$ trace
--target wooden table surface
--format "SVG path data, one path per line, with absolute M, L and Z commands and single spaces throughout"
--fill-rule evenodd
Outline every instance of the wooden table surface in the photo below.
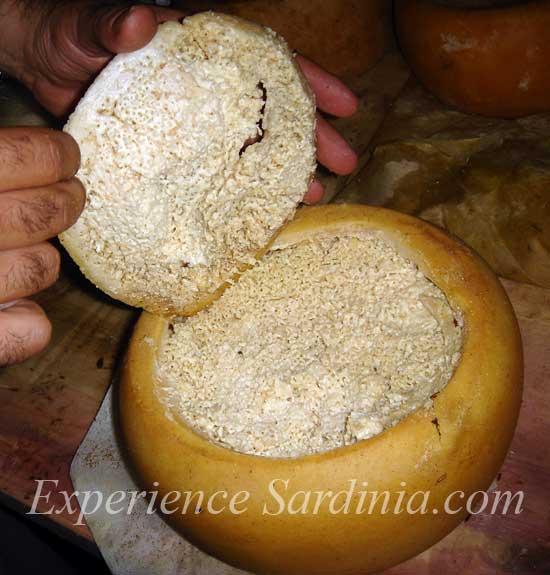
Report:
M 60 510 L 65 502 L 60 493 L 67 491 L 72 492 L 69 470 L 73 456 L 92 422 L 113 377 L 113 369 L 123 350 L 138 312 L 110 300 L 86 282 L 68 259 L 64 258 L 62 275 L 56 284 L 35 298 L 46 310 L 53 325 L 53 339 L 48 349 L 38 356 L 20 365 L 3 368 L 0 374 L 0 491 L 4 501 L 23 509 L 31 507 L 38 479 L 57 480 L 50 502 L 42 501 L 39 510 L 43 511 L 52 507 Z M 92 537 L 87 527 L 74 525 L 78 512 L 75 508 L 72 513 L 68 510 L 56 515 L 49 515 L 48 520 L 60 526 L 65 535 L 72 533 L 92 541 Z
M 93 288 L 65 257 L 61 279 L 53 286 L 35 299 L 46 309 L 54 327 L 52 344 L 41 355 L 20 365 L 2 369 L 0 373 L 0 500 L 24 512 L 32 505 L 37 479 L 58 481 L 50 500 L 40 502 L 39 511 L 63 507 L 65 502 L 60 492 L 72 490 L 69 474 L 71 460 L 94 418 L 119 362 L 138 312 L 114 302 Z M 525 388 L 523 406 L 513 444 L 498 479 L 498 489 L 525 492 L 524 511 L 519 515 L 474 515 L 442 541 L 418 557 L 391 570 L 393 575 L 474 573 L 480 575 L 515 573 L 529 575 L 550 572 L 550 436 L 547 425 L 550 409 L 550 290 L 504 281 L 505 286 L 518 316 L 525 348 Z M 356 87 L 364 96 L 358 125 L 348 120 L 339 123 L 343 129 L 349 123 L 349 134 L 358 148 L 359 139 L 366 146 L 409 74 L 398 56 L 390 55 L 367 79 Z M 66 509 L 58 515 L 37 516 L 60 532 L 93 550 L 93 538 L 87 527 L 74 525 L 79 511 Z M 332 193 L 337 191 L 339 182 L 329 181 L 327 187 Z M 40 123 L 30 118 L 26 123 Z

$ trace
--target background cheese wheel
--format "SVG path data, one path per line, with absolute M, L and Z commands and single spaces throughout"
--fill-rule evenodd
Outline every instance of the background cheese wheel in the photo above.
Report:
M 500 117 L 516 117 L 550 110 L 550 33 L 550 1 L 537 1 L 503 7 L 476 9 L 457 8 L 426 0 L 415 1 L 395 0 L 395 16 L 399 45 L 412 68 L 424 85 L 443 101 L 467 112 Z
M 314 61 L 332 73 L 344 79 L 352 79 L 364 73 L 381 58 L 391 41 L 391 0 L 209 0 L 195 0 L 175 2 L 184 10 L 195 9 L 210 9 L 231 13 L 270 27 L 283 36 L 291 47 Z

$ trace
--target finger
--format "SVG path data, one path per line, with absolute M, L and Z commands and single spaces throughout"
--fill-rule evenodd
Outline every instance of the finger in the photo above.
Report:
M 72 177 L 77 172 L 80 162 L 80 153 L 78 145 L 70 135 L 60 131 L 41 128 L 6 128 L 0 130 L 0 192 L 4 191 L 52 184 Z
M 38 353 L 44 349 L 50 341 L 52 328 L 50 323 L 43 310 L 35 302 L 22 300 L 0 311 L 0 365 L 8 365 L 21 362 Z
M 107 10 L 95 9 L 91 28 L 89 18 L 80 18 L 80 34 L 77 40 L 84 50 L 101 55 L 105 52 L 112 53 L 122 53 L 134 51 L 144 46 L 151 41 L 155 34 L 159 23 L 169 20 L 183 19 L 184 13 L 177 10 L 150 7 L 141 5 L 113 8 Z
M 85 199 L 85 190 L 78 179 L 73 179 L 55 184 L 48 187 L 0 193 L 0 250 L 5 250 L 33 245 L 54 237 L 69 227 L 74 224 L 84 207 Z
M 52 285 L 57 279 L 59 273 L 60 257 L 56 249 L 48 243 L 42 243 L 29 247 L 0 252 L 0 304 L 32 295 Z
M 329 114 L 340 117 L 346 117 L 350 116 L 357 110 L 358 104 L 358 98 L 337 78 L 302 56 L 297 55 L 296 59 L 315 94 L 318 108 Z
M 304 197 L 304 203 L 309 204 L 314 204 L 319 202 L 323 198 L 324 192 L 324 188 L 322 184 L 318 180 L 314 180 L 310 185 L 309 189 Z
M 331 124 L 318 114 L 316 130 L 317 138 L 317 158 L 320 163 L 333 172 L 339 175 L 346 175 L 352 173 L 355 169 L 357 165 L 357 155 L 348 143 Z
M 64 116 L 72 109 L 91 79 L 106 65 L 115 53 L 129 52 L 145 46 L 153 37 L 157 30 L 159 23 L 183 18 L 185 14 L 181 11 L 172 9 L 143 6 L 106 6 L 99 1 L 84 3 L 62 3 L 53 16 L 49 24 L 54 29 L 58 56 L 52 60 L 50 55 L 51 47 L 47 42 L 40 41 L 41 38 L 50 38 L 49 34 L 39 35 L 37 54 L 42 54 L 42 62 L 41 73 L 32 86 L 39 102 L 56 116 Z

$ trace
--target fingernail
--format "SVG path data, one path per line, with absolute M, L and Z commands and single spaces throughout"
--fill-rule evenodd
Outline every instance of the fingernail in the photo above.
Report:
M 0 311 L 7 309 L 14 306 L 15 305 L 20 301 L 19 299 L 13 301 L 1 304 L 0 305 Z

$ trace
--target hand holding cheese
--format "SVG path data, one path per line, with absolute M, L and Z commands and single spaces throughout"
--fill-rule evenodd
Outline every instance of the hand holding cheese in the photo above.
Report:
M 97 73 L 101 71 L 114 55 L 138 50 L 150 42 L 162 22 L 179 20 L 185 16 L 185 11 L 149 6 L 112 6 L 100 1 L 62 2 L 35 0 L 17 0 L 11 8 L 0 15 L 3 35 L 0 39 L 0 68 L 15 76 L 31 89 L 41 104 L 56 116 L 64 116 L 71 111 Z M 336 116 L 350 116 L 357 107 L 357 99 L 339 80 L 304 58 L 298 58 L 298 62 L 317 97 L 320 110 Z M 319 161 L 333 172 L 348 174 L 356 167 L 356 156 L 347 142 L 321 118 L 318 124 Z M 309 202 L 318 201 L 322 195 L 322 186 L 315 181 L 305 199 Z

